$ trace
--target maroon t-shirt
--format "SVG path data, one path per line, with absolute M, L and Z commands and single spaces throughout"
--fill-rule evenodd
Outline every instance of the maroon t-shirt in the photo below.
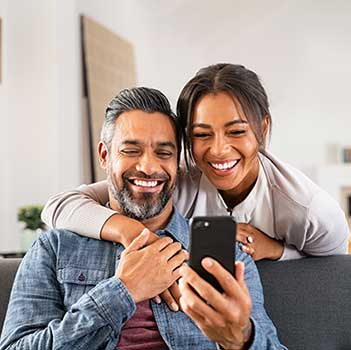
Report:
M 164 350 L 168 348 L 161 336 L 157 326 L 149 300 L 148 300 L 135 304 L 137 308 L 135 314 L 126 323 L 122 329 L 120 339 L 117 348 L 123 350 Z

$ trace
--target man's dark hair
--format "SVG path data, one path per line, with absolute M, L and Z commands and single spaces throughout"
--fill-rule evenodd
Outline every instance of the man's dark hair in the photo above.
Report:
M 155 89 L 144 87 L 136 87 L 132 88 L 121 90 L 118 95 L 113 98 L 107 107 L 105 115 L 105 120 L 102 129 L 100 138 L 105 144 L 110 153 L 111 145 L 115 130 L 115 124 L 116 120 L 122 113 L 136 110 L 140 110 L 147 113 L 153 113 L 158 112 L 168 117 L 174 125 L 176 136 L 178 152 L 178 161 L 180 156 L 182 141 L 182 129 L 179 120 L 172 110 L 169 101 L 163 93 Z
M 177 114 L 180 119 L 183 129 L 186 135 L 184 139 L 185 157 L 186 162 L 194 164 L 194 160 L 191 148 L 191 126 L 195 106 L 202 97 L 208 94 L 215 94 L 221 92 L 226 92 L 232 97 L 234 103 L 239 103 L 254 133 L 260 148 L 265 148 L 265 139 L 262 128 L 262 122 L 266 116 L 269 121 L 269 128 L 271 128 L 271 117 L 267 95 L 257 75 L 252 71 L 245 68 L 244 66 L 225 63 L 221 63 L 200 69 L 196 74 L 183 88 L 178 99 L 177 106 Z

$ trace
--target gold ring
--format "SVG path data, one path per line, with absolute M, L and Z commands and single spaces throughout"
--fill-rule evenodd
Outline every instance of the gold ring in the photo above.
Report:
M 246 237 L 247 242 L 249 243 L 253 243 L 254 241 L 253 237 L 249 235 L 249 236 Z

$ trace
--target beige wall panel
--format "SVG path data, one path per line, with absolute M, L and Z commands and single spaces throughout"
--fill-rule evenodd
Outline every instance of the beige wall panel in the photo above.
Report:
M 96 151 L 101 128 L 104 118 L 105 110 L 108 103 L 121 89 L 129 87 L 135 86 L 136 82 L 134 51 L 132 44 L 88 17 L 84 16 L 82 20 L 83 22 L 83 39 L 87 84 L 90 119 L 90 123 L 92 134 L 92 146 L 95 180 L 105 179 L 106 175 L 100 168 Z

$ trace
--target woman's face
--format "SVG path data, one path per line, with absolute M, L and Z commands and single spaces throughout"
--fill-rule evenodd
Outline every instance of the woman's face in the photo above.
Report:
M 258 143 L 247 119 L 243 113 L 239 103 L 234 103 L 233 98 L 228 94 L 224 92 L 206 95 L 199 100 L 195 107 L 192 124 L 192 146 L 194 158 L 198 166 L 216 188 L 223 191 L 238 195 L 245 191 L 253 185 L 257 178 L 259 166 L 258 163 Z

